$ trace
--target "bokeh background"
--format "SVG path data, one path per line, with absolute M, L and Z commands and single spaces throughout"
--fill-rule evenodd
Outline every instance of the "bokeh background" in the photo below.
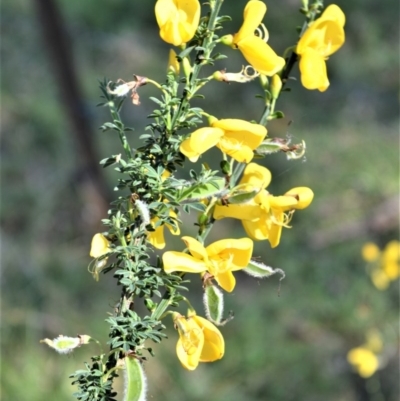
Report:
M 342 0 L 337 2 L 347 15 L 345 46 L 327 62 L 331 86 L 326 93 L 305 91 L 297 80 L 290 83 L 292 91 L 281 96 L 278 107 L 287 117 L 268 126 L 270 136 L 292 136 L 294 141 L 304 139 L 307 144 L 306 160 L 287 161 L 284 155 L 269 156 L 264 162 L 273 173 L 271 192 L 277 194 L 299 185 L 312 187 L 316 195 L 312 206 L 295 215 L 292 230 L 285 230 L 280 246 L 272 251 L 267 243 L 257 243 L 254 253 L 271 266 L 283 269 L 287 275 L 280 288 L 278 277 L 260 282 L 238 272 L 238 284 L 234 292 L 226 296 L 226 310 L 233 310 L 236 318 L 221 329 L 228 345 L 225 357 L 217 363 L 201 365 L 194 373 L 183 370 L 175 355 L 176 334 L 167 320 L 169 339 L 154 348 L 157 355 L 146 365 L 150 400 L 181 401 L 305 400 L 310 401 L 394 401 L 399 399 L 398 331 L 399 294 L 397 281 L 381 292 L 372 283 L 360 254 L 363 244 L 370 240 L 382 247 L 389 241 L 398 238 L 399 184 L 399 107 L 398 1 Z M 1 173 L 2 356 L 1 361 L 2 399 L 12 401 L 74 400 L 68 376 L 99 350 L 87 345 L 65 358 L 38 342 L 42 338 L 86 333 L 106 343 L 108 327 L 104 320 L 118 299 L 119 289 L 110 273 L 96 282 L 87 271 L 92 233 L 100 231 L 117 177 L 111 169 L 99 170 L 98 160 L 120 152 L 117 138 L 96 128 L 108 119 L 107 110 L 95 107 L 99 100 L 98 79 L 129 80 L 134 73 L 163 81 L 169 47 L 160 40 L 153 12 L 154 0 L 3 0 L 1 6 L 2 98 Z M 254 97 L 260 90 L 256 82 L 248 85 L 214 83 L 205 90 L 206 99 L 198 103 L 216 116 L 255 119 L 261 116 L 262 102 Z M 297 26 L 302 24 L 299 0 L 269 2 L 265 22 L 270 32 L 270 44 L 280 53 L 295 42 Z M 367 380 L 360 378 L 346 360 L 347 351 L 364 343 L 367 331 L 379 330 L 383 343 L 379 371 Z M 154 105 L 146 98 L 157 94 L 150 86 L 141 89 L 141 107 L 124 104 L 123 118 L 137 130 L 131 136 L 133 145 Z M 235 33 L 241 24 L 245 0 L 224 2 L 224 12 L 234 18 L 226 26 L 226 33 Z M 236 237 L 244 235 L 240 224 L 233 220 L 216 225 L 211 241 L 235 230 Z M 243 60 L 239 52 L 224 48 L 230 59 L 219 61 L 218 69 L 240 70 Z M 191 299 L 201 312 L 201 290 L 197 279 L 191 284 Z M 176 247 L 180 240 L 169 238 Z

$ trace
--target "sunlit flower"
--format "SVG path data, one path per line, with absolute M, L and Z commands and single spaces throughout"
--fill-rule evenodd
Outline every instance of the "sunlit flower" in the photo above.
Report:
M 267 130 L 264 126 L 237 119 L 220 119 L 212 122 L 210 127 L 204 127 L 197 130 L 191 134 L 189 138 L 183 141 L 180 146 L 180 150 L 190 161 L 195 162 L 198 160 L 199 156 L 216 145 L 219 149 L 239 162 L 249 163 L 254 156 L 253 151 L 259 146 L 267 134 Z
M 195 239 L 187 236 L 182 238 L 188 248 L 189 254 L 181 252 L 170 251 L 163 254 L 163 264 L 165 272 L 170 273 L 175 271 L 193 273 L 198 273 L 209 272 L 223 289 L 230 293 L 234 289 L 236 282 L 233 272 L 247 267 L 252 255 L 253 243 L 249 238 L 233 239 L 226 239 L 215 242 L 209 246 L 205 247 Z
M 155 11 L 156 19 L 160 29 L 160 37 L 166 42 L 175 46 L 179 46 L 190 41 L 193 37 L 199 24 L 200 14 L 200 4 L 198 0 L 158 0 L 155 7 Z
M 249 237 L 256 240 L 264 240 L 268 239 L 272 247 L 276 247 L 279 243 L 283 226 L 287 228 L 295 209 L 303 209 L 309 206 L 313 198 L 313 194 L 312 190 L 306 187 L 297 187 L 292 189 L 282 196 L 273 196 L 265 189 L 269 184 L 271 180 L 271 174 L 267 168 L 254 163 L 250 163 L 245 170 L 239 186 L 245 190 L 250 190 L 257 189 L 259 192 L 252 200 L 241 204 L 216 205 L 214 212 L 214 218 L 219 219 L 229 217 L 241 220 L 244 228 Z
M 247 3 L 244 12 L 244 22 L 238 33 L 233 35 L 232 42 L 233 46 L 241 51 L 246 60 L 261 74 L 272 76 L 281 70 L 285 64 L 285 60 L 277 55 L 271 47 L 266 42 L 268 39 L 268 33 L 264 26 L 262 26 L 264 35 L 264 37 L 256 36 L 255 32 L 261 23 L 267 10 L 266 6 L 262 1 L 252 0 Z
M 301 80 L 304 87 L 311 90 L 316 89 L 322 92 L 328 88 L 329 84 L 325 60 L 332 54 L 338 50 L 344 44 L 345 40 L 344 26 L 345 24 L 345 16 L 341 9 L 336 5 L 329 5 L 321 16 L 310 25 L 299 41 L 296 48 L 296 52 L 300 57 L 299 67 L 301 74 Z
M 103 234 L 98 233 L 94 235 L 91 243 L 90 256 L 94 258 L 98 258 L 106 254 L 111 251 L 110 244 L 110 243 L 107 239 Z
M 371 376 L 375 373 L 379 366 L 379 362 L 377 357 L 374 352 L 369 349 L 365 347 L 358 347 L 350 350 L 347 355 L 347 359 L 349 363 L 353 366 L 361 377 L 367 378 Z
M 177 356 L 184 367 L 189 370 L 194 370 L 198 366 L 199 362 L 212 362 L 220 359 L 224 356 L 225 347 L 224 340 L 221 333 L 212 323 L 205 319 L 191 312 L 187 318 L 175 312 L 173 316 L 175 326 L 179 334 L 179 339 L 176 348 Z

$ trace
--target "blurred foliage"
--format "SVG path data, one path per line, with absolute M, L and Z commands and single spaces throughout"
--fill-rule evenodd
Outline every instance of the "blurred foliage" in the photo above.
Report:
M 312 207 L 294 217 L 294 229 L 285 233 L 281 245 L 273 251 L 264 243 L 256 243 L 255 253 L 271 266 L 283 268 L 287 275 L 280 288 L 277 279 L 259 282 L 240 274 L 235 292 L 227 297 L 226 308 L 235 311 L 235 319 L 222 329 L 227 345 L 227 353 L 221 362 L 199 367 L 195 372 L 183 371 L 174 353 L 177 336 L 170 323 L 169 339 L 154 349 L 157 356 L 146 364 L 151 400 L 195 401 L 210 398 L 216 401 L 271 400 L 394 401 L 399 399 L 398 367 L 398 316 L 399 294 L 395 283 L 385 292 L 377 291 L 366 274 L 360 252 L 364 242 L 372 241 L 381 246 L 398 236 L 398 133 L 398 3 L 394 0 L 381 3 L 370 0 L 337 1 L 346 14 L 347 45 L 327 63 L 331 85 L 326 93 L 307 92 L 294 80 L 290 85 L 292 92 L 277 105 L 288 117 L 268 126 L 271 137 L 289 135 L 307 141 L 307 162 L 286 161 L 283 155 L 272 156 L 264 162 L 273 172 L 272 193 L 280 193 L 294 186 L 305 185 L 313 188 L 316 196 Z M 100 227 L 100 212 L 91 198 L 90 189 L 81 185 L 75 145 L 41 36 L 33 2 L 25 0 L 3 0 L 1 16 L 2 38 L 2 134 L 1 141 L 2 177 L 1 227 L 2 245 L 2 395 L 4 400 L 33 401 L 46 399 L 73 400 L 68 376 L 95 352 L 90 347 L 82 348 L 69 357 L 57 355 L 39 343 L 40 338 L 64 335 L 89 334 L 105 342 L 107 338 L 106 311 L 110 311 L 120 292 L 110 275 L 96 283 L 86 271 L 90 238 Z M 104 110 L 95 107 L 99 94 L 96 81 L 104 77 L 129 79 L 134 72 L 160 79 L 164 73 L 168 47 L 159 40 L 151 1 L 103 0 L 70 1 L 59 0 L 74 53 L 75 66 L 85 94 L 85 111 L 96 129 L 104 120 Z M 255 97 L 257 85 L 221 85 L 219 90 L 205 90 L 208 107 L 217 116 L 257 119 L 263 107 Z M 270 43 L 279 53 L 292 44 L 296 35 L 294 27 L 302 23 L 299 0 L 287 0 L 268 4 L 266 24 L 270 32 Z M 362 343 L 366 332 L 372 328 L 380 329 L 386 351 L 379 371 L 367 381 L 354 374 L 346 359 L 347 350 Z M 153 106 L 145 97 L 155 94 L 152 88 L 143 88 L 141 107 L 124 106 L 124 118 L 140 132 Z M 119 152 L 116 138 L 96 132 L 99 159 Z M 234 18 L 226 30 L 232 33 L 240 26 L 244 1 L 226 2 L 223 7 Z M 244 234 L 239 223 L 218 224 L 210 241 L 234 229 L 238 237 Z M 195 281 L 192 285 L 198 308 L 202 309 L 200 283 Z M 240 70 L 243 60 L 238 52 L 232 52 L 233 71 Z M 106 171 L 110 189 L 115 185 L 114 175 Z M 221 60 L 217 68 L 226 67 Z

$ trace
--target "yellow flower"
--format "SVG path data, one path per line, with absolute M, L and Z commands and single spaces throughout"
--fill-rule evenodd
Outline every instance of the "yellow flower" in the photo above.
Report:
M 198 0 L 158 0 L 155 7 L 156 20 L 160 28 L 160 37 L 166 42 L 175 46 L 179 46 L 190 41 L 193 37 L 199 24 L 200 14 L 200 4 Z
M 98 233 L 94 235 L 91 243 L 90 256 L 94 258 L 97 258 L 111 251 L 110 244 L 110 243 L 107 239 L 103 234 Z
M 393 240 L 388 243 L 382 253 L 382 268 L 387 276 L 391 281 L 395 280 L 399 277 L 400 273 L 400 241 Z
M 386 274 L 382 269 L 378 268 L 372 270 L 371 274 L 371 278 L 372 282 L 377 289 L 382 291 L 388 288 L 389 284 L 390 284 L 390 280 Z
M 379 362 L 377 357 L 372 351 L 367 348 L 363 347 L 358 347 L 350 350 L 347 355 L 347 359 L 350 364 L 354 366 L 360 376 L 364 378 L 367 378 L 373 375 L 379 366 Z
M 257 240 L 264 240 L 268 239 L 272 247 L 276 247 L 279 243 L 283 226 L 287 227 L 290 220 L 295 209 L 303 209 L 309 206 L 313 198 L 313 194 L 312 190 L 306 187 L 298 187 L 292 189 L 282 196 L 273 196 L 265 189 L 269 184 L 271 180 L 271 174 L 267 168 L 251 162 L 246 168 L 239 185 L 246 190 L 258 189 L 260 191 L 251 201 L 241 204 L 217 205 L 214 210 L 214 219 L 219 219 L 228 217 L 240 219 L 246 232 L 250 238 Z
M 267 37 L 263 39 L 260 37 L 255 35 L 255 31 L 261 23 L 262 20 L 267 10 L 266 6 L 262 1 L 252 0 L 247 3 L 244 12 L 244 22 L 238 33 L 235 34 L 232 39 L 232 44 L 241 51 L 245 59 L 261 74 L 272 76 L 281 70 L 285 64 L 285 60 L 277 55 L 270 46 L 266 43 Z M 265 35 L 267 35 L 267 31 L 265 29 Z
M 246 268 L 251 258 L 253 247 L 253 243 L 249 238 L 235 239 L 228 239 L 217 241 L 205 248 L 200 242 L 193 238 L 187 236 L 182 238 L 186 245 L 190 254 L 172 251 L 165 252 L 163 256 L 163 262 L 164 270 L 168 273 L 176 271 L 192 273 L 202 273 L 208 271 L 222 288 L 228 292 L 230 292 L 234 289 L 236 282 L 235 278 L 232 272 Z
M 177 356 L 184 367 L 189 370 L 193 370 L 198 366 L 199 362 L 212 362 L 220 359 L 224 356 L 225 347 L 224 340 L 219 330 L 209 321 L 192 313 L 187 318 L 175 312 L 173 315 L 174 322 L 179 334 L 179 339 L 176 348 Z
M 364 245 L 361 252 L 362 252 L 362 256 L 364 260 L 368 262 L 372 262 L 378 259 L 380 255 L 380 251 L 377 245 L 371 242 L 369 242 L 365 244 Z
M 164 225 L 155 226 L 159 219 L 158 217 L 153 217 L 150 222 L 155 229 L 155 231 L 147 231 L 147 239 L 155 248 L 159 249 L 163 249 L 166 245 L 164 235 Z M 178 225 L 176 228 L 168 224 L 164 224 L 173 235 L 180 235 L 180 230 Z M 176 212 L 170 211 L 169 215 L 176 219 L 177 217 Z
M 317 89 L 322 92 L 326 90 L 329 86 L 325 61 L 329 56 L 338 50 L 344 44 L 345 40 L 344 26 L 345 24 L 345 15 L 338 6 L 333 4 L 327 7 L 321 16 L 309 26 L 299 41 L 296 48 L 296 52 L 300 57 L 300 61 L 299 66 L 301 74 L 301 80 L 304 87 L 311 90 Z
M 210 127 L 204 127 L 197 130 L 191 134 L 189 138 L 183 141 L 180 146 L 180 150 L 190 161 L 195 162 L 198 160 L 199 156 L 214 146 L 216 146 L 237 161 L 246 163 L 250 162 L 253 157 L 253 150 L 259 146 L 267 134 L 267 130 L 264 126 L 237 119 L 220 119 L 212 122 Z

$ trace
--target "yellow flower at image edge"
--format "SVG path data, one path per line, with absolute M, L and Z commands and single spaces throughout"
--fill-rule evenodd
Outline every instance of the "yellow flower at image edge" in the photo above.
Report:
M 98 233 L 94 235 L 91 243 L 90 256 L 94 258 L 97 258 L 111 251 L 110 244 L 110 243 L 107 239 L 103 234 Z
M 296 52 L 300 57 L 299 67 L 301 74 L 301 81 L 304 87 L 311 90 L 317 89 L 322 92 L 326 90 L 329 86 L 329 81 L 327 75 L 326 63 L 325 61 L 329 56 L 337 51 L 344 44 L 345 40 L 344 26 L 345 24 L 345 16 L 341 9 L 336 5 L 332 4 L 326 8 L 322 15 L 309 26 L 299 41 L 296 48 Z
M 195 33 L 199 23 L 200 15 L 200 4 L 198 0 L 158 0 L 155 6 L 155 11 L 156 19 L 160 29 L 160 37 L 166 42 L 175 46 L 179 46 L 191 40 Z
M 222 358 L 225 350 L 225 344 L 221 333 L 212 323 L 205 319 L 194 314 L 189 315 L 187 318 L 175 312 L 173 317 L 176 328 L 178 329 L 179 337 L 176 348 L 178 358 L 184 367 L 189 370 L 194 370 L 198 366 L 199 362 L 212 362 Z
M 347 359 L 350 364 L 354 366 L 360 376 L 364 378 L 367 378 L 373 375 L 378 368 L 379 364 L 377 356 L 370 350 L 366 348 L 362 347 L 358 347 L 350 350 L 347 355 Z
M 284 58 L 278 56 L 270 46 L 266 43 L 267 37 L 265 39 L 255 35 L 256 28 L 260 25 L 267 10 L 266 6 L 262 1 L 252 0 L 247 3 L 244 12 L 244 22 L 238 33 L 234 34 L 232 40 L 232 44 L 241 51 L 244 57 L 252 66 L 256 70 L 261 74 L 272 76 L 281 70 L 285 64 Z
M 205 248 L 201 243 L 195 239 L 190 237 L 182 237 L 190 254 L 172 251 L 165 252 L 162 257 L 164 269 L 167 273 L 177 272 L 199 273 L 208 272 L 214 277 L 217 282 L 225 291 L 230 292 L 234 289 L 236 282 L 235 278 L 232 272 L 243 269 L 247 266 L 251 258 L 253 249 L 253 243 L 249 238 L 235 239 L 228 239 L 217 241 Z
M 255 124 L 239 119 L 226 119 L 216 120 L 210 123 L 211 127 L 204 127 L 197 130 L 191 134 L 189 138 L 183 141 L 180 146 L 180 150 L 190 161 L 195 162 L 198 160 L 199 156 L 211 148 L 217 146 L 222 151 L 237 161 L 247 163 L 251 161 L 254 155 L 252 151 L 259 146 L 267 134 L 267 129 L 263 126 L 259 124 Z

